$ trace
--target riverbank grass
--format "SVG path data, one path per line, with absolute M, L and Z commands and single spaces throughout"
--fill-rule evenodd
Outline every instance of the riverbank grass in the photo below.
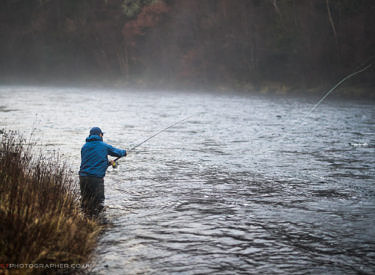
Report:
M 35 272 L 30 265 L 48 266 L 62 271 L 61 266 L 66 272 L 84 265 L 90 260 L 90 254 L 96 246 L 97 237 L 101 230 L 100 225 L 94 220 L 85 217 L 80 208 L 79 194 L 73 188 L 73 177 L 67 171 L 66 166 L 62 165 L 57 156 L 46 158 L 41 154 L 36 158 L 33 154 L 33 145 L 25 145 L 25 140 L 19 137 L 17 133 L 1 131 L 0 136 L 0 260 L 1 266 L 0 271 L 10 272 L 18 270 L 22 273 Z M 18 268 L 14 265 L 18 264 Z

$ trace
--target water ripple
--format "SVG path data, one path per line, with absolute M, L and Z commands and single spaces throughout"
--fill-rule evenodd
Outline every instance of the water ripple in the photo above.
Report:
M 2 87 L 0 91 L 2 102 L 0 108 L 0 127 L 33 131 L 50 150 L 59 149 L 70 158 L 75 174 L 79 166 L 79 150 L 91 126 L 100 125 L 106 132 L 106 141 L 116 146 L 129 148 L 182 117 L 193 114 L 197 115 L 154 138 L 121 160 L 118 170 L 109 170 L 105 179 L 106 197 L 105 216 L 109 223 L 95 252 L 95 274 L 166 274 L 175 273 L 198 274 L 218 273 L 223 274 L 319 274 L 371 274 L 375 272 L 375 151 L 375 110 L 371 102 L 328 101 L 321 105 L 318 112 L 303 116 L 316 101 L 306 98 L 254 97 L 160 92 L 110 91 L 75 89 L 10 88 Z M 100 108 L 100 115 L 93 116 Z

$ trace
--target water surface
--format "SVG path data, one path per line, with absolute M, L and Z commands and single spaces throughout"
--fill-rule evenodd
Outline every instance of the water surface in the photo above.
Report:
M 338 100 L 328 99 L 313 113 L 306 115 L 319 98 L 307 98 L 252 96 L 199 93 L 175 93 L 159 91 L 147 92 L 56 88 L 18 87 L 2 87 L 0 91 L 0 128 L 17 129 L 28 135 L 33 131 L 33 136 L 41 142 L 47 152 L 60 151 L 71 165 L 74 175 L 79 170 L 80 150 L 91 126 L 101 126 L 105 134 L 105 141 L 120 148 L 129 148 L 176 121 L 194 114 L 190 119 L 153 138 L 121 161 L 118 170 L 109 169 L 105 178 L 106 192 L 106 216 L 111 225 L 103 235 L 95 252 L 95 272 L 99 274 L 169 273 L 182 272 L 189 274 L 217 272 L 226 273 L 311 273 L 350 274 L 375 272 L 375 110 L 372 102 Z

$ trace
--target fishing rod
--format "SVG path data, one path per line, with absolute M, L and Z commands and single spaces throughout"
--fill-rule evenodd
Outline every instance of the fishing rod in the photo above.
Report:
M 126 155 L 130 152 L 134 150 L 138 147 L 142 145 L 148 141 L 153 138 L 172 127 L 190 118 L 195 115 L 190 115 L 192 116 L 185 117 L 185 118 L 173 123 L 173 124 L 170 125 L 157 132 L 143 141 L 136 145 L 132 147 L 128 150 L 126 151 L 127 153 Z M 117 167 L 116 161 L 117 161 L 124 156 L 120 156 L 122 157 L 117 157 L 114 161 L 112 165 L 114 169 L 115 168 Z

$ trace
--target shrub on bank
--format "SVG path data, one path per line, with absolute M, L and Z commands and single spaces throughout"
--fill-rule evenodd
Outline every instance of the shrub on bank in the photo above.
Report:
M 51 264 L 64 264 L 70 268 L 74 265 L 87 263 L 90 254 L 95 246 L 98 235 L 101 229 L 100 225 L 94 220 L 85 217 L 80 208 L 79 195 L 73 188 L 73 178 L 67 171 L 66 167 L 61 164 L 57 156 L 46 158 L 41 154 L 37 157 L 33 157 L 33 145 L 25 145 L 25 141 L 17 133 L 0 131 L 0 261 L 3 271 L 11 271 L 10 264 Z M 23 270 L 28 272 L 33 270 Z

